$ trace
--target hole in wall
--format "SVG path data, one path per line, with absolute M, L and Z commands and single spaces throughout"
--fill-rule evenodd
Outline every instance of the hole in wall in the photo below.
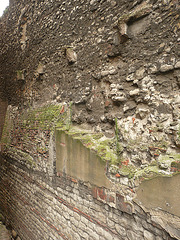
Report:
M 128 34 L 130 37 L 137 36 L 142 33 L 145 32 L 148 27 L 150 22 L 148 16 L 144 16 L 146 17 L 139 18 L 139 19 L 134 21 L 131 19 L 128 23 Z

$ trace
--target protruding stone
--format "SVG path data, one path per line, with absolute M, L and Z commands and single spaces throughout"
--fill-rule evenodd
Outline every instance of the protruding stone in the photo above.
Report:
M 37 70 L 35 71 L 39 74 L 44 74 L 44 66 L 41 64 L 39 64 Z
M 66 49 L 66 55 L 69 63 L 75 63 L 77 60 L 77 55 L 75 51 L 74 52 L 73 48 L 69 47 Z
M 139 108 L 138 110 L 137 108 L 136 115 L 136 116 L 140 118 L 140 119 L 144 119 L 148 114 L 149 113 L 149 109 L 143 108 Z
M 160 169 L 168 169 L 169 168 L 169 164 L 165 162 L 158 162 L 158 165 Z
M 122 102 L 126 101 L 126 97 L 125 93 L 121 92 L 119 92 L 114 96 L 112 98 L 113 101 Z
M 134 74 L 131 74 L 127 76 L 126 81 L 129 81 L 127 82 L 132 81 L 134 80 Z
M 152 73 L 157 73 L 158 71 L 158 69 L 156 65 L 152 65 L 152 67 L 151 65 L 148 71 L 148 72 L 154 74 Z
M 135 108 L 136 106 L 136 105 L 134 101 L 129 101 L 128 103 L 124 105 L 124 109 L 123 107 L 124 112 L 128 112 L 126 111 L 131 110 Z
M 134 96 L 139 95 L 140 90 L 138 89 L 133 89 L 135 90 L 131 90 L 129 93 L 130 96 Z
M 180 68 L 180 61 L 178 61 L 177 63 L 176 61 L 175 68 L 175 69 Z
M 125 237 L 126 236 L 126 232 L 125 228 L 124 228 L 118 224 L 116 224 L 115 227 L 117 231 L 120 235 L 120 236 Z
M 17 240 L 21 240 L 21 238 L 19 236 L 15 239 Z
M 127 233 L 128 240 L 132 240 L 133 239 L 134 240 L 138 240 L 143 238 L 135 233 L 135 232 L 128 230 Z
M 144 77 L 145 69 L 144 68 L 140 68 L 135 72 L 137 73 L 135 73 L 138 80 L 143 78 Z
M 17 236 L 17 232 L 14 230 L 12 230 L 12 237 L 15 239 Z
M 119 22 L 118 26 L 120 33 L 121 39 L 121 43 L 122 43 L 128 40 L 127 28 L 127 24 L 124 22 L 120 23 Z
M 115 4 L 117 4 L 115 0 L 113 0 L 111 2 L 111 6 L 113 7 L 117 5 Z
M 92 4 L 96 3 L 96 0 L 91 0 L 90 3 L 90 5 L 94 5 Z
M 18 70 L 17 72 L 16 70 L 17 76 L 17 80 L 23 80 L 24 82 L 25 78 L 25 70 Z
M 173 65 L 163 64 L 165 65 L 161 65 L 160 70 L 162 72 L 166 72 L 172 70 L 173 70 L 174 66 L 173 68 Z

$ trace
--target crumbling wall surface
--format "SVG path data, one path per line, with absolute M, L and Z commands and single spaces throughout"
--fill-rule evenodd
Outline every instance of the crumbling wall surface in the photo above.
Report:
M 174 171 L 179 171 L 180 125 L 180 90 L 179 31 L 179 0 L 149 0 L 145 1 L 89 0 L 49 1 L 11 0 L 9 10 L 0 20 L 0 83 L 7 98 L 10 111 L 5 124 L 1 146 L 4 156 L 1 160 L 1 205 L 4 215 L 22 239 L 131 239 L 170 239 L 179 235 L 173 224 L 165 230 L 161 220 L 152 221 L 151 216 L 132 204 L 132 197 L 136 188 L 143 179 L 153 177 L 157 174 L 172 175 Z M 88 148 L 93 147 L 104 160 L 111 163 L 107 176 L 113 183 L 112 194 L 107 190 L 91 187 L 87 184 L 55 172 L 55 156 L 53 148 L 54 140 L 54 126 L 61 126 L 65 123 L 67 132 L 73 124 L 87 128 L 104 135 L 101 139 L 108 144 L 97 149 L 95 147 L 99 139 L 84 142 Z M 125 186 L 125 192 L 121 195 L 121 184 Z M 131 203 L 124 203 L 129 199 Z M 60 118 L 65 119 L 59 123 Z
M 124 158 L 131 158 L 131 162 L 136 165 L 146 165 L 162 153 L 158 150 L 149 152 L 149 147 L 155 143 L 157 147 L 174 151 L 180 146 L 178 137 L 179 123 L 179 71 L 180 66 L 179 59 L 179 5 L 177 0 L 150 1 L 99 1 L 95 0 L 89 1 L 29 1 L 11 1 L 9 13 L 0 21 L 3 27 L 1 33 L 1 72 L 6 84 L 6 90 L 9 102 L 18 104 L 21 108 L 40 105 L 48 101 L 59 103 L 67 103 L 72 102 L 72 123 L 77 124 L 87 123 L 97 131 L 102 131 L 105 135 L 110 137 L 114 136 L 114 123 L 116 118 L 120 131 L 120 140 L 123 144 L 123 150 Z M 138 143 L 144 143 L 143 147 Z
M 176 93 L 179 89 L 179 63 L 178 58 L 179 6 L 178 1 L 99 1 L 95 0 L 89 1 L 29 1 L 25 0 L 20 2 L 15 0 L 11 2 L 9 14 L 3 22 L 4 29 L 2 33 L 1 52 L 1 64 L 7 84 L 7 89 L 14 91 L 14 85 L 18 85 L 17 94 L 20 94 L 20 88 L 26 100 L 34 104 L 52 100 L 57 101 L 73 101 L 75 105 L 74 121 L 78 123 L 84 122 L 100 124 L 112 121 L 114 117 L 122 118 L 139 114 L 143 117 L 148 110 L 152 113 L 156 107 L 157 114 L 166 113 L 173 113 L 175 107 L 168 104 L 168 100 L 174 98 Z M 143 108 L 143 113 L 139 109 Z

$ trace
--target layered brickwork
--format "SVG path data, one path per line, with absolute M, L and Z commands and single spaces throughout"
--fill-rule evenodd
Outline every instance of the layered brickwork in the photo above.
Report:
M 107 194 L 103 193 L 103 189 L 98 189 L 84 183 L 63 175 L 58 177 L 49 178 L 39 172 L 34 172 L 19 162 L 15 162 L 11 159 L 7 159 L 1 158 L 1 192 L 0 203 L 3 213 L 6 217 L 6 224 L 12 226 L 23 240 L 55 239 L 91 239 L 95 240 L 100 239 L 104 240 L 117 239 L 151 239 L 155 240 L 162 239 L 172 239 L 159 225 L 152 221 L 144 211 L 135 205 L 134 213 L 120 210 L 116 207 L 109 206 L 110 201 L 107 201 Z M 109 199 L 116 202 L 116 206 L 127 205 L 119 197 L 116 199 Z M 97 199 L 99 195 L 99 201 Z

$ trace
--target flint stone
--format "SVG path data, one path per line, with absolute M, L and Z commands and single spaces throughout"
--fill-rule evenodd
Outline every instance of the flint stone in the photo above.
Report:
M 136 71 L 136 76 L 138 80 L 143 78 L 144 77 L 145 69 L 143 68 L 141 68 Z
M 166 72 L 174 69 L 173 65 L 172 65 L 165 64 L 161 66 L 160 69 L 161 72 Z
M 66 55 L 69 63 L 75 63 L 77 60 L 77 55 L 75 51 L 71 48 L 67 48 L 66 51 Z
M 131 90 L 129 93 L 130 97 L 131 96 L 139 95 L 140 90 L 138 89 L 133 89 L 135 90 Z
M 180 61 L 178 61 L 175 65 L 175 69 L 180 68 Z

